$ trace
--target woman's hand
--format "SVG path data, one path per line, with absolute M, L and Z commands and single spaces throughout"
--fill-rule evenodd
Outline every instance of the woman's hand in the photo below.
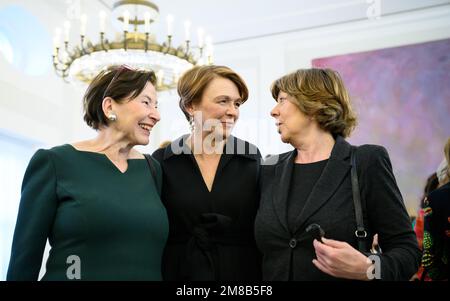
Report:
M 317 258 L 312 261 L 315 266 L 323 272 L 335 277 L 358 280 L 369 280 L 368 275 L 368 271 L 371 270 L 372 262 L 369 258 L 364 255 L 347 243 L 345 242 L 322 238 L 323 243 L 316 240 L 313 241 L 313 244 Z

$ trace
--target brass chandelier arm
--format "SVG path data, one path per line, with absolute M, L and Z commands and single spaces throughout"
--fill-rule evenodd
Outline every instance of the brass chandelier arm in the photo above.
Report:
M 121 41 L 109 42 L 105 40 L 103 34 L 98 44 L 87 43 L 86 47 L 84 46 L 85 38 L 82 37 L 83 44 L 74 49 L 73 53 L 68 53 L 68 57 L 66 61 L 62 61 L 60 55 L 60 48 L 56 49 L 57 56 L 53 55 L 53 64 L 56 71 L 63 72 L 65 76 L 73 61 L 86 55 L 89 55 L 95 52 L 106 52 L 109 50 L 117 50 L 124 49 L 124 45 L 126 45 L 125 50 L 138 50 L 153 51 L 175 56 L 181 59 L 185 59 L 194 66 L 197 62 L 192 55 L 186 50 L 180 47 L 178 49 L 165 44 L 161 45 L 157 43 L 152 43 L 148 41 L 148 34 L 146 34 L 144 39 L 139 35 L 136 37 L 129 33 L 127 38 Z
M 138 39 L 137 41 L 132 37 L 128 37 L 126 41 L 127 49 L 140 50 L 147 50 L 159 52 L 172 55 L 182 59 L 186 59 L 191 64 L 195 65 L 197 62 L 192 55 L 181 48 L 176 49 L 176 48 L 149 42 L 147 39 Z M 112 42 L 103 41 L 91 46 L 87 48 L 82 48 L 81 51 L 75 51 L 70 57 L 70 61 L 67 62 L 68 66 L 75 60 L 87 54 L 90 54 L 94 52 L 112 50 L 124 49 L 125 40 L 120 41 Z

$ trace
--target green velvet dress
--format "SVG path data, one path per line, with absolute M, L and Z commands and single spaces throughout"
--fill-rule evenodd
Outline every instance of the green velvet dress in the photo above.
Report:
M 156 187 L 146 159 L 128 159 L 128 169 L 123 173 L 103 154 L 76 150 L 73 146 L 66 144 L 51 149 L 37 151 L 30 162 L 23 180 L 21 201 L 14 236 L 7 280 L 37 280 L 47 238 L 51 246 L 43 280 L 68 280 L 80 278 L 82 280 L 161 280 L 161 258 L 168 234 L 168 221 L 166 211 L 159 197 L 161 187 Z M 161 169 L 158 163 L 154 161 L 158 179 L 157 183 L 161 183 Z

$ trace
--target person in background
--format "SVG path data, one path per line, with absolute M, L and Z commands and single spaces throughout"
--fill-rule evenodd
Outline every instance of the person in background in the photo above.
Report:
M 260 280 L 261 261 L 254 238 L 254 220 L 259 200 L 258 178 L 261 155 L 256 147 L 231 135 L 232 130 L 238 120 L 240 107 L 248 99 L 248 89 L 241 77 L 227 66 L 199 66 L 188 70 L 178 81 L 178 93 L 180 97 L 180 107 L 190 124 L 191 132 L 177 139 L 164 149 L 157 150 L 153 155 L 160 162 L 163 172 L 162 200 L 167 209 L 170 227 L 169 236 L 163 259 L 163 276 L 165 280 L 215 280 L 219 281 L 240 280 Z
M 450 137 L 445 144 L 444 150 L 445 160 L 440 165 L 436 173 L 439 180 L 439 188 L 430 193 L 424 204 L 424 227 L 423 250 L 422 265 L 424 270 L 420 279 L 425 280 L 425 276 L 434 281 L 441 280 L 449 281 L 450 267 L 449 261 L 450 253 L 450 170 L 449 166 L 450 158 Z
M 423 195 L 420 201 L 419 208 L 414 226 L 414 230 L 418 243 L 420 249 L 423 250 L 423 246 L 424 224 L 424 204 L 428 197 L 428 195 L 438 187 L 439 183 L 436 173 L 432 173 L 427 179 Z M 422 264 L 421 264 L 417 273 L 412 280 L 419 280 L 422 278 L 423 268 Z
M 170 140 L 166 140 L 162 142 L 161 142 L 159 146 L 157 147 L 160 148 L 164 148 L 171 144 L 171 141 Z
M 342 279 L 365 280 L 373 279 L 390 280 L 409 280 L 417 270 L 420 259 L 420 251 L 400 192 L 395 179 L 388 153 L 384 147 L 375 145 L 363 145 L 355 148 L 345 140 L 356 125 L 356 117 L 352 109 L 348 93 L 338 73 L 329 69 L 301 69 L 276 80 L 272 86 L 272 96 L 277 102 L 270 114 L 275 120 L 282 141 L 293 146 L 293 151 L 278 155 L 278 163 L 271 165 L 263 164 L 261 170 L 261 199 L 255 226 L 257 244 L 263 254 L 263 280 L 331 280 Z M 356 157 L 356 171 L 359 184 L 364 230 L 357 226 L 352 188 L 351 157 L 353 151 Z M 369 250 L 376 232 L 382 253 L 372 255 Z
M 154 72 L 134 70 L 124 65 L 103 71 L 94 78 L 84 96 L 84 121 L 98 133 L 94 139 L 38 150 L 31 159 L 24 176 L 19 211 L 13 241 L 7 280 L 38 280 L 45 245 L 48 238 L 51 248 L 42 280 L 161 280 L 161 258 L 168 234 L 168 221 L 166 211 L 160 199 L 161 181 L 161 169 L 158 162 L 150 157 L 146 158 L 133 147 L 136 145 L 147 145 L 152 128 L 161 119 L 157 109 L 156 78 Z

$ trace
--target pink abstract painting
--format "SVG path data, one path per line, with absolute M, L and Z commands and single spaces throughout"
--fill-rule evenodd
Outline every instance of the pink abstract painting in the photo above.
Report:
M 313 67 L 330 68 L 339 72 L 349 92 L 359 118 L 358 126 L 348 141 L 356 145 L 367 144 L 378 144 L 386 147 L 390 155 L 397 181 L 410 214 L 415 215 L 426 179 L 436 168 L 443 158 L 443 148 L 446 140 L 450 135 L 450 39 L 352 54 L 314 59 L 312 63 Z

